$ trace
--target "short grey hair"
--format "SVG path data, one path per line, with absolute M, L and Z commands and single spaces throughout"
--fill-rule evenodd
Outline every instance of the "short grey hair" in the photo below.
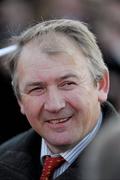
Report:
M 101 51 L 97 44 L 96 39 L 94 35 L 88 28 L 85 24 L 79 21 L 66 19 L 59 19 L 55 20 L 50 20 L 42 22 L 39 23 L 29 28 L 22 33 L 18 36 L 14 38 L 14 42 L 17 46 L 17 48 L 14 52 L 10 54 L 8 59 L 7 60 L 7 66 L 9 70 L 12 80 L 15 93 L 19 98 L 20 94 L 18 85 L 16 73 L 16 69 L 20 53 L 22 52 L 22 48 L 29 42 L 32 40 L 43 37 L 43 35 L 46 35 L 51 32 L 60 33 L 64 34 L 68 37 L 74 40 L 76 43 L 80 48 L 84 55 L 87 57 L 89 68 L 94 80 L 98 81 L 103 78 L 105 71 L 107 71 L 107 67 L 104 62 Z

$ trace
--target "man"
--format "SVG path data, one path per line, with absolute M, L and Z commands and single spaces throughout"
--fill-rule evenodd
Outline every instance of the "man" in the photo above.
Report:
M 52 179 L 65 180 L 82 179 L 85 173 L 85 169 L 82 168 L 82 163 L 87 150 L 99 133 L 102 128 L 103 121 L 107 121 L 112 115 L 117 116 L 117 114 L 112 106 L 107 103 L 105 103 L 109 89 L 109 75 L 108 70 L 103 61 L 101 53 L 96 43 L 94 35 L 89 31 L 85 25 L 80 22 L 71 20 L 59 19 L 61 20 L 52 20 L 40 23 L 23 32 L 20 36 L 16 38 L 16 42 L 17 48 L 14 53 L 11 53 L 6 63 L 12 78 L 12 83 L 21 111 L 27 118 L 32 128 L 32 129 L 18 136 L 4 144 L 0 148 L 0 179 L 5 180 L 9 179 L 20 180 L 30 180 L 48 179 L 42 174 L 49 170 L 42 171 L 43 167 L 45 163 L 46 155 L 55 157 L 59 156 L 64 158 L 64 162 L 59 167 L 55 169 L 51 176 Z

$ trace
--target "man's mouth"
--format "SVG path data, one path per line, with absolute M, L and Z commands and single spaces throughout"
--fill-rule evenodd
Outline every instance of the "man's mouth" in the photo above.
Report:
M 52 119 L 45 121 L 51 124 L 57 124 L 64 123 L 68 121 L 69 121 L 69 120 L 72 116 L 65 118 L 60 118 L 56 119 L 58 118 L 54 119 Z

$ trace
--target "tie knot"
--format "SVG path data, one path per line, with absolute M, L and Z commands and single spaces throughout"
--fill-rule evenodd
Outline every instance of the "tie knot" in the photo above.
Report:
M 63 165 L 61 164 L 65 162 L 65 161 L 63 157 L 54 157 L 46 156 L 44 163 L 42 174 L 40 180 L 45 180 L 50 178 L 53 174 L 55 170 L 56 169 L 61 165 Z

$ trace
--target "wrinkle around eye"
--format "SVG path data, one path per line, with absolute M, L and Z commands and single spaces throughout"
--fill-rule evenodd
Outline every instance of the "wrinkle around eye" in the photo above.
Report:
M 28 90 L 26 94 L 33 96 L 39 96 L 45 93 L 46 89 L 45 88 L 35 87 L 35 88 Z
M 75 82 L 69 81 L 67 81 L 59 85 L 60 88 L 64 90 L 70 90 L 74 89 L 77 85 L 77 83 Z

